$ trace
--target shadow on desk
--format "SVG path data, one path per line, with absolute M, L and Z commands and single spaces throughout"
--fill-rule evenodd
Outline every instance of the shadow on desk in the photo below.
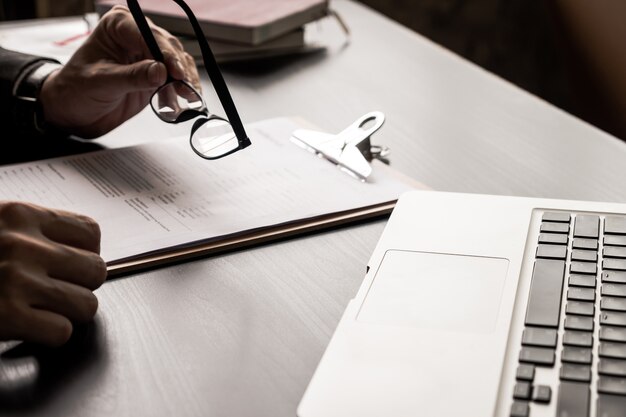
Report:
M 74 332 L 67 344 L 60 348 L 47 348 L 25 343 L 14 343 L 10 342 L 0 343 L 0 410 L 7 411 L 33 411 L 43 406 L 58 396 L 72 384 L 79 384 L 82 374 L 95 371 L 91 368 L 104 367 L 104 361 L 99 342 L 100 336 L 98 322 L 93 322 L 86 325 L 75 326 Z
M 251 76 L 261 76 L 285 71 L 289 73 L 294 66 L 307 66 L 316 64 L 323 60 L 328 58 L 329 52 L 325 49 L 318 49 L 316 50 L 303 53 L 271 57 L 248 61 L 228 62 L 220 64 L 220 68 L 227 72 L 240 75 Z
M 104 149 L 101 145 L 91 142 L 67 138 L 47 137 L 43 138 L 39 137 L 35 138 L 25 137 L 10 137 L 10 146 L 5 145 L 0 153 L 0 165 L 12 164 L 40 160 L 50 158 L 84 153 Z

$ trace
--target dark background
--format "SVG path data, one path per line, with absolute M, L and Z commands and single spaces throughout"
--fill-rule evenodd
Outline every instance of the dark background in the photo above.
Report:
M 607 87 L 599 82 L 600 77 L 591 70 L 570 33 L 572 29 L 563 24 L 560 11 L 551 0 L 533 2 L 518 0 L 360 0 L 360 1 L 471 61 L 557 106 L 619 137 L 626 139 L 626 118 L 607 95 Z M 20 0 L 16 1 L 3 1 L 0 19 L 12 19 L 71 15 L 93 11 L 93 0 Z
M 535 94 L 540 96 L 560 107 L 572 110 L 572 97 L 568 93 L 565 66 L 565 55 L 558 43 L 555 17 L 548 1 L 533 2 L 509 0 L 477 0 L 471 1 L 445 0 L 360 0 L 395 20 L 492 72 Z
M 626 19 L 626 9 L 622 0 L 597 0 L 593 7 L 581 0 L 544 0 L 540 1 L 508 0 L 359 0 L 371 7 L 475 63 L 526 90 L 622 139 L 626 139 L 626 110 L 624 101 L 626 74 L 607 76 L 606 63 L 625 65 L 626 47 L 614 47 L 601 42 L 614 32 L 619 36 L 624 34 L 622 29 L 618 31 L 611 13 L 616 9 L 623 14 L 618 20 L 621 27 Z M 594 16 L 588 19 L 572 18 L 572 11 Z M 593 33 L 600 35 L 592 40 Z M 624 38 L 620 44 L 626 45 Z

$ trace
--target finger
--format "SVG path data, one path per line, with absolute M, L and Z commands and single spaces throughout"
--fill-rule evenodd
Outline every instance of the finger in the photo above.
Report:
M 105 262 L 99 255 L 83 250 L 66 246 L 58 248 L 54 258 L 48 260 L 47 269 L 51 277 L 64 281 L 75 284 L 93 291 L 98 288 L 105 282 L 107 275 L 107 267 Z
M 67 318 L 73 322 L 84 323 L 90 321 L 96 313 L 98 305 L 98 301 L 95 295 L 89 290 L 83 287 L 63 281 L 48 277 L 40 277 L 32 290 L 33 301 L 30 305 L 34 308 L 44 310 L 59 314 Z
M 185 65 L 183 63 L 182 58 L 184 60 L 183 51 L 177 51 L 169 49 L 164 49 L 163 52 L 165 65 L 166 65 L 168 74 L 173 78 L 179 80 L 183 80 L 187 77 Z
M 52 277 L 93 290 L 99 287 L 106 278 L 106 265 L 100 256 L 95 253 L 48 241 L 24 234 L 14 232 L 11 236 L 11 262 L 21 262 L 39 271 L 44 270 Z
M 107 273 L 107 269 L 106 264 L 100 256 L 91 252 L 62 245 L 57 245 L 57 247 L 46 253 L 41 254 L 46 257 L 42 261 L 51 277 L 64 281 L 75 284 L 93 291 L 101 286 L 106 279 Z
M 43 235 L 53 241 L 95 252 L 99 252 L 100 246 L 100 228 L 92 218 L 61 210 L 54 210 L 31 204 L 19 202 L 5 202 L 0 204 L 0 224 L 5 224 L 13 230 L 23 232 L 27 230 L 27 234 L 32 235 L 34 229 L 40 230 Z
M 59 314 L 43 310 L 23 307 L 24 308 L 14 315 L 14 325 L 11 337 L 13 339 L 42 344 L 53 347 L 57 347 L 62 345 L 68 341 L 72 333 L 73 327 L 69 319 Z
M 124 6 L 116 6 L 103 16 L 92 37 L 100 39 L 106 43 L 112 43 L 113 50 L 122 56 L 135 57 L 139 57 L 139 60 L 144 59 L 154 59 L 142 35 L 129 10 Z
M 141 33 L 128 9 L 124 7 L 115 7 L 102 18 L 102 27 L 105 37 L 110 37 L 115 46 L 115 49 L 124 55 L 132 57 L 153 58 Z M 155 39 L 164 57 L 164 62 L 167 72 L 172 78 L 181 80 L 187 78 L 186 60 L 184 56 L 185 52 L 179 40 L 167 31 L 155 25 L 148 18 L 148 23 L 151 29 Z M 163 81 L 156 86 L 161 85 L 165 82 Z
M 40 216 L 41 226 L 41 232 L 49 239 L 55 242 L 77 248 L 96 253 L 100 253 L 100 248 L 101 234 L 99 226 L 96 221 L 89 217 L 60 210 L 55 210 L 43 209 Z
M 179 39 L 174 36 L 164 29 L 151 23 L 150 24 L 151 28 L 157 42 L 163 54 L 165 63 L 169 74 L 175 79 L 182 80 L 186 79 L 188 75 L 188 70 L 186 67 L 185 51 L 183 46 Z
M 166 119 L 171 121 L 175 120 L 182 110 L 178 101 L 178 96 L 176 92 L 176 87 L 171 82 L 163 88 L 159 90 L 158 97 L 159 114 L 161 114 Z
M 200 95 L 189 83 L 185 82 L 176 83 L 176 91 L 177 95 L 183 98 L 187 102 L 186 107 L 191 108 L 196 108 L 200 107 L 202 100 Z
M 184 51 L 184 48 L 181 42 L 177 37 L 173 36 L 168 32 L 164 30 L 163 31 L 163 32 L 166 38 L 174 49 L 180 51 Z
M 194 87 L 200 93 L 202 93 L 202 89 L 199 75 L 195 60 L 189 53 L 185 53 L 185 57 L 188 68 L 190 73 L 188 80 Z
M 98 83 L 101 88 L 108 89 L 114 89 L 124 94 L 141 91 L 153 90 L 159 87 L 165 83 L 167 79 L 167 70 L 163 64 L 152 60 L 145 60 L 127 65 L 119 64 L 110 64 L 103 66 L 97 75 L 98 80 L 93 80 L 94 83 Z
M 137 52 L 142 52 L 138 55 L 144 58 L 154 58 L 150 52 L 144 39 L 138 27 L 129 11 L 124 7 L 118 7 L 110 11 L 103 19 L 106 23 L 102 27 L 111 37 L 119 51 L 126 51 L 128 56 L 137 56 Z M 176 79 L 184 79 L 185 74 L 185 70 L 184 66 L 180 60 L 183 52 L 182 46 L 173 35 L 158 26 L 154 25 L 150 19 L 147 19 L 151 30 L 160 50 L 164 57 L 164 62 L 167 69 L 167 73 Z

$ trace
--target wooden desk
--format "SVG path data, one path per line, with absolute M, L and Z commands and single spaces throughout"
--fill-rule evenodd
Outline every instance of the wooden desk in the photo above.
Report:
M 68 347 L 55 352 L 37 352 L 37 362 L 31 357 L 3 358 L 0 367 L 0 409 L 31 416 L 178 416 L 291 417 L 349 299 L 354 295 L 364 275 L 365 265 L 385 224 L 382 220 L 289 240 L 139 274 L 106 283 L 97 293 L 101 305 L 94 324 L 82 330 Z M 248 121 L 284 115 L 300 115 L 330 131 L 338 131 L 368 110 L 382 110 L 389 119 L 375 141 L 391 146 L 394 167 L 439 190 L 614 201 L 626 202 L 626 146 L 616 139 L 565 114 L 357 3 L 339 0 L 334 4 L 353 30 L 353 42 L 344 50 L 287 61 L 275 68 L 228 68 L 226 77 L 243 118 Z M 105 145 L 116 146 L 184 133 L 186 128 L 167 130 L 148 111 L 101 140 Z

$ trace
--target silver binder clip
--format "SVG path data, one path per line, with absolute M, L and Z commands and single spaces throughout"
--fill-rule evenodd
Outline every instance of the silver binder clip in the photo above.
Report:
M 382 112 L 376 111 L 364 115 L 337 135 L 310 130 L 299 129 L 292 133 L 292 140 L 313 152 L 337 165 L 342 169 L 363 181 L 369 177 L 372 171 L 370 163 L 373 159 L 378 159 L 388 164 L 387 157 L 389 153 L 389 148 L 371 144 L 371 135 L 377 131 L 383 125 L 385 117 Z

